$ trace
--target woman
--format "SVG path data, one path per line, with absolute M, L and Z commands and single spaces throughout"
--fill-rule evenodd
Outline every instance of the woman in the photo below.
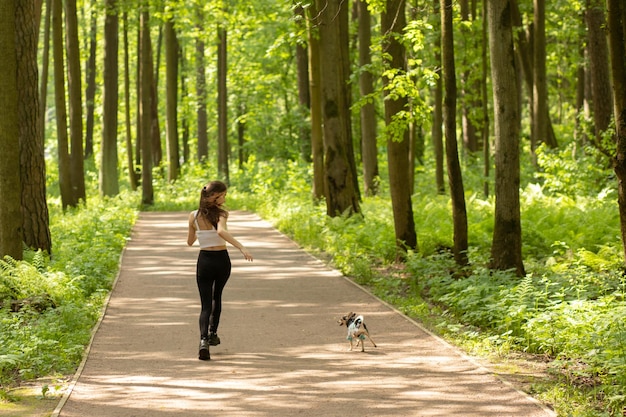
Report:
M 227 191 L 226 185 L 219 181 L 212 181 L 203 187 L 200 198 L 199 209 L 189 213 L 187 245 L 192 246 L 197 239 L 201 249 L 198 257 L 196 273 L 197 283 L 201 301 L 201 311 L 199 319 L 200 333 L 201 338 L 199 350 L 199 360 L 210 360 L 209 345 L 217 346 L 220 342 L 217 332 L 221 313 L 222 292 L 229 278 L 231 270 L 231 264 L 228 252 L 226 248 L 226 241 L 241 251 L 246 260 L 252 261 L 253 257 L 244 246 L 231 235 L 227 229 L 228 212 L 223 207 Z

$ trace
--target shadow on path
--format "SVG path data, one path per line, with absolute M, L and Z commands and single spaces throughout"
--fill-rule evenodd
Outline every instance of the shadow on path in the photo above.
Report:
M 211 362 L 197 360 L 199 299 L 195 282 L 195 263 L 198 249 L 186 247 L 186 213 L 142 213 L 124 253 L 120 273 L 105 315 L 95 336 L 86 362 L 79 372 L 70 394 L 63 399 L 54 415 L 64 417 L 124 417 L 209 416 L 232 417 L 319 416 L 497 416 L 550 416 L 555 414 L 512 388 L 466 357 L 300 249 L 291 241 L 253 214 L 233 211 L 229 221 L 229 229 L 254 255 L 255 261 L 248 264 L 237 250 L 230 251 L 234 269 L 225 291 L 222 317 L 219 332 L 223 344 L 211 348 Z M 366 343 L 366 352 L 348 352 L 344 327 L 338 326 L 337 319 L 351 310 L 364 314 L 378 349 Z

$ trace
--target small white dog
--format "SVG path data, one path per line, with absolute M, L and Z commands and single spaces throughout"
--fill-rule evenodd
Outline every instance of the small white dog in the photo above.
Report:
M 350 344 L 350 351 L 352 351 L 354 346 L 353 342 L 356 338 L 356 346 L 361 345 L 361 352 L 364 352 L 364 342 L 367 337 L 375 348 L 377 347 L 375 343 L 372 339 L 369 333 L 363 317 L 364 316 L 351 312 L 347 315 L 342 317 L 339 323 L 340 326 L 344 324 L 347 328 L 347 338 Z

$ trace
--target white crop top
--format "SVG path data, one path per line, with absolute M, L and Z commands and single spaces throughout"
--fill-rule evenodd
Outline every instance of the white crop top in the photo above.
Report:
M 199 226 L 197 219 L 198 213 L 197 209 L 194 213 L 194 223 L 196 231 L 196 235 L 198 240 L 199 246 L 202 248 L 208 247 L 223 246 L 227 243 L 219 236 L 215 228 L 202 230 Z

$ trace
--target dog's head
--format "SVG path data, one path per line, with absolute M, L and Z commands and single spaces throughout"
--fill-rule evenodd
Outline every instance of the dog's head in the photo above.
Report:
M 349 326 L 349 325 L 354 319 L 357 315 L 356 313 L 352 312 L 349 313 L 341 318 L 338 322 L 340 326 L 342 325 Z

